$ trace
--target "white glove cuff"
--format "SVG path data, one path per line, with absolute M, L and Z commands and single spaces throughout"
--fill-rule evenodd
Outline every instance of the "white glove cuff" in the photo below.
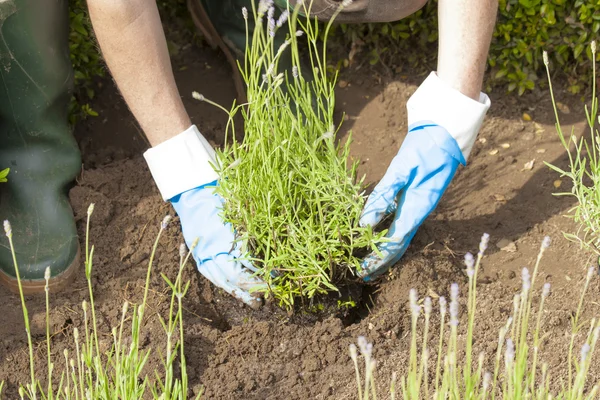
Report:
M 216 164 L 216 156 L 214 150 L 205 138 L 201 135 L 196 126 L 192 125 L 187 130 L 148 150 L 144 153 L 144 157 L 161 194 L 165 201 L 188 190 L 207 184 L 216 180 L 218 176 L 210 163 Z
M 457 142 L 466 161 L 467 160 L 491 102 L 489 97 L 481 91 L 478 102 L 448 85 L 439 78 L 434 71 L 425 80 L 407 102 L 408 120 L 408 126 L 423 120 L 432 121 L 446 129 Z

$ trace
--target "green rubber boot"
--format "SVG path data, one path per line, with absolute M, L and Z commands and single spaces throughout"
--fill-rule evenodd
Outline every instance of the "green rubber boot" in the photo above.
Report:
M 68 0 L 41 1 L 37 0 L 2 0 L 0 4 L 0 162 L 0 168 L 11 167 L 7 183 L 0 183 L 0 220 L 8 220 L 12 227 L 12 236 L 23 287 L 26 294 L 44 291 L 46 267 L 51 267 L 50 287 L 58 291 L 68 284 L 79 264 L 79 243 L 72 210 L 67 197 L 68 188 L 81 169 L 80 151 L 68 125 L 67 112 L 73 75 L 69 57 L 68 40 Z M 0 245 L 0 281 L 14 291 L 18 290 L 16 275 L 8 240 L 1 234 Z
M 233 77 L 238 97 L 240 103 L 246 102 L 245 86 L 237 64 L 237 60 L 243 61 L 245 56 L 246 36 L 245 20 L 242 13 L 242 9 L 252 10 L 252 0 L 187 0 L 187 4 L 194 23 L 211 47 L 220 49 L 225 55 L 233 71 Z M 282 54 L 278 64 L 279 71 L 292 71 L 292 58 L 289 49 Z M 286 27 L 278 29 L 275 34 L 275 48 L 279 48 L 284 42 L 289 31 Z M 284 9 L 276 7 L 274 19 L 278 19 Z M 304 78 L 308 80 L 312 78 L 311 74 L 307 74 Z M 249 26 L 251 37 L 253 26 Z M 308 67 L 302 70 L 311 70 Z

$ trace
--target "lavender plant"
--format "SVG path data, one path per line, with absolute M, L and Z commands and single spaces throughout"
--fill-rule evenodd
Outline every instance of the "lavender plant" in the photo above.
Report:
M 89 293 L 89 303 L 84 300 L 81 305 L 84 318 L 83 332 L 74 327 L 71 351 L 65 349 L 63 353 L 65 367 L 56 385 L 54 363 L 52 357 L 49 320 L 49 290 L 50 268 L 45 273 L 47 376 L 46 388 L 42 384 L 34 362 L 32 337 L 29 326 L 29 316 L 23 293 L 13 245 L 11 224 L 4 221 L 4 228 L 10 244 L 17 277 L 29 352 L 30 382 L 19 387 L 18 391 L 20 399 L 68 400 L 99 399 L 138 399 L 183 400 L 188 398 L 188 381 L 183 343 L 183 329 L 182 300 L 190 284 L 182 281 L 182 272 L 195 245 L 188 253 L 182 245 L 179 269 L 174 283 L 161 273 L 171 292 L 171 297 L 168 317 L 166 321 L 159 317 L 166 334 L 165 356 L 162 360 L 164 371 L 155 371 L 154 379 L 142 374 L 151 350 L 140 352 L 140 341 L 147 302 L 152 267 L 158 243 L 170 220 L 170 215 L 163 220 L 150 256 L 142 303 L 131 308 L 127 301 L 123 305 L 120 323 L 111 330 L 112 348 L 104 353 L 98 345 L 98 334 L 91 277 L 94 247 L 89 247 L 89 222 L 94 209 L 93 203 L 88 209 L 85 252 L 85 270 Z M 0 381 L 0 400 L 4 383 Z M 177 378 L 175 371 L 177 362 L 179 371 Z M 130 333 L 126 333 L 128 319 Z M 198 393 L 195 398 L 199 399 L 202 393 Z
M 547 73 L 550 91 L 556 119 L 556 128 L 559 138 L 569 157 L 569 169 L 563 169 L 549 163 L 545 164 L 560 174 L 560 176 L 569 178 L 573 185 L 570 192 L 557 193 L 558 196 L 574 196 L 577 200 L 576 205 L 569 210 L 568 216 L 576 222 L 578 227 L 576 233 L 564 232 L 565 237 L 580 244 L 582 248 L 593 251 L 596 255 L 600 256 L 600 140 L 596 124 L 598 120 L 598 99 L 596 95 L 596 42 L 592 41 L 591 45 L 592 63 L 592 95 L 591 104 L 584 106 L 589 130 L 589 140 L 583 137 L 577 138 L 572 128 L 570 136 L 566 137 L 562 129 L 555 99 L 550 73 L 548 54 L 544 51 L 543 58 Z
M 337 73 L 331 78 L 327 72 L 326 40 L 320 45 L 320 25 L 308 17 L 300 18 L 299 14 L 310 15 L 311 2 L 298 2 L 294 9 L 288 8 L 276 19 L 273 1 L 262 0 L 251 10 L 241 10 L 248 26 L 251 17 L 255 27 L 251 38 L 248 32 L 245 58 L 240 64 L 240 70 L 247 89 L 248 104 L 235 105 L 228 111 L 230 118 L 227 133 L 230 139 L 218 154 L 219 186 L 215 189 L 225 200 L 223 216 L 235 228 L 239 240 L 248 244 L 249 258 L 258 269 L 257 273 L 268 285 L 265 297 L 272 296 L 286 307 L 292 307 L 296 298 L 306 298 L 336 290 L 337 283 L 352 276 L 361 265 L 355 252 L 360 249 L 376 249 L 375 243 L 381 241 L 385 232 L 374 234 L 370 228 L 359 227 L 358 221 L 365 199 L 362 193 L 363 181 L 356 176 L 357 162 L 349 162 L 349 139 L 342 145 L 338 144 L 333 116 L 335 101 L 334 90 Z M 244 124 L 244 141 L 235 141 L 234 118 L 241 114 Z M 305 41 L 311 68 L 303 68 L 299 55 L 300 40 Z M 289 51 L 294 64 L 289 71 L 280 67 L 281 55 Z M 284 42 L 278 48 L 275 44 L 276 34 L 286 23 L 289 28 Z M 325 26 L 323 37 L 327 38 L 331 22 Z M 197 92 L 194 97 L 210 102 Z M 349 1 L 343 1 L 339 7 L 345 7 Z
M 558 393 L 552 391 L 548 365 L 541 360 L 540 352 L 542 344 L 542 317 L 546 301 L 550 295 L 550 283 L 543 283 L 537 308 L 533 306 L 534 293 L 533 288 L 539 273 L 539 265 L 544 253 L 550 245 L 550 238 L 546 237 L 542 242 L 533 271 L 523 267 L 521 291 L 513 297 L 513 312 L 499 332 L 498 343 L 492 370 L 486 371 L 485 354 L 479 354 L 475 369 L 473 369 L 473 333 L 475 322 L 477 282 L 476 277 L 490 236 L 484 234 L 476 260 L 469 252 L 465 258 L 468 281 L 466 336 L 463 344 L 459 338 L 459 286 L 452 283 L 450 290 L 450 331 L 448 336 L 445 331 L 447 306 L 444 296 L 439 298 L 440 323 L 437 356 L 430 357 L 429 346 L 430 319 L 432 310 L 431 299 L 426 297 L 421 308 L 416 290 L 410 290 L 409 303 L 412 316 L 411 345 L 407 373 L 400 378 L 400 394 L 404 400 L 441 399 L 549 399 L 553 398 L 579 400 L 597 398 L 599 385 L 589 382 L 588 377 L 593 355 L 600 335 L 600 323 L 596 318 L 584 323 L 580 320 L 588 287 L 595 274 L 595 268 L 590 266 L 584 283 L 577 310 L 572 319 L 572 328 L 567 363 L 564 367 L 567 378 Z M 359 400 L 376 399 L 375 361 L 372 356 L 372 345 L 363 337 L 359 337 L 357 346 L 350 344 L 350 356 L 355 368 Z M 390 399 L 395 399 L 397 382 L 394 372 L 390 389 Z M 574 342 L 583 337 L 583 343 L 578 358 L 574 352 Z M 359 355 L 364 357 L 363 373 L 359 367 Z M 429 362 L 436 360 L 434 371 L 429 368 Z M 582 328 L 588 326 L 586 333 L 581 335 Z M 421 348 L 416 344 L 421 336 Z M 464 358 L 458 359 L 459 354 L 464 354 Z

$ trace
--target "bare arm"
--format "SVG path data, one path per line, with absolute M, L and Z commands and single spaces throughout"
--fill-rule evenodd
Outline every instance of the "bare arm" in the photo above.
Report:
M 87 0 L 90 17 L 105 60 L 118 87 L 135 117 L 141 126 L 152 146 L 157 145 L 189 128 L 191 122 L 182 102 L 174 80 L 166 42 L 155 0 Z
M 439 0 L 438 6 L 439 24 L 439 46 L 437 75 L 445 82 L 465 95 L 474 99 L 479 100 L 489 47 L 494 29 L 498 5 L 498 0 Z

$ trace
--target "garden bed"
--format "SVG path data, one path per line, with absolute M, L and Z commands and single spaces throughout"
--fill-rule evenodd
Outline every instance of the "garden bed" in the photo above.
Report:
M 334 307 L 318 307 L 290 314 L 272 304 L 255 312 L 222 293 L 190 267 L 185 276 L 193 282 L 185 299 L 186 348 L 190 385 L 196 392 L 202 384 L 209 399 L 356 398 L 354 372 L 347 348 L 362 334 L 373 343 L 382 394 L 393 371 L 403 372 L 408 357 L 410 322 L 407 291 L 415 287 L 421 295 L 447 295 L 451 282 L 458 282 L 465 293 L 464 252 L 476 251 L 482 232 L 491 234 L 491 243 L 479 277 L 478 308 L 474 352 L 485 351 L 490 360 L 497 345 L 497 333 L 512 311 L 512 295 L 520 288 L 520 268 L 532 265 L 543 236 L 550 235 L 554 240 L 544 259 L 540 281 L 552 282 L 553 292 L 547 303 L 544 330 L 551 335 L 541 357 L 551 365 L 554 378 L 560 378 L 566 370 L 554 369 L 566 361 L 571 315 L 575 310 L 581 282 L 592 259 L 562 238 L 561 231 L 574 228 L 563 216 L 574 200 L 552 197 L 558 177 L 543 164 L 543 160 L 565 167 L 566 157 L 553 128 L 554 122 L 549 95 L 543 90 L 520 98 L 491 92 L 492 107 L 466 169 L 461 169 L 435 213 L 422 225 L 409 250 L 392 272 L 374 285 L 359 287 L 352 293 L 359 306 L 350 310 Z M 141 156 L 147 144 L 112 84 L 107 79 L 92 106 L 101 116 L 80 123 L 75 132 L 83 152 L 85 168 L 71 194 L 82 239 L 88 205 L 95 202 L 90 241 L 96 245 L 93 271 L 101 347 L 110 348 L 110 329 L 117 323 L 123 301 L 140 301 L 148 259 L 161 219 L 173 209 L 162 201 Z M 379 181 L 397 150 L 406 131 L 405 102 L 425 75 L 398 68 L 399 73 L 357 62 L 342 72 L 337 92 L 337 108 L 348 115 L 342 131 L 353 130 L 352 154 L 361 160 L 359 171 L 369 184 Z M 223 56 L 207 48 L 181 47 L 173 58 L 176 78 L 194 122 L 214 145 L 222 145 L 226 117 L 209 105 L 192 100 L 192 89 L 221 104 L 229 104 L 236 94 Z M 16 398 L 16 382 L 27 382 L 29 371 L 26 340 L 18 298 L 0 287 L 0 379 L 7 380 L 6 398 Z M 71 341 L 72 327 L 82 327 L 81 302 L 88 297 L 83 270 L 68 292 L 51 295 L 51 323 L 53 352 L 57 361 Z M 157 272 L 152 281 L 146 336 L 140 340 L 144 349 L 163 346 L 164 334 L 155 314 L 167 311 L 169 291 Z M 181 236 L 177 218 L 160 241 L 154 269 L 172 277 L 177 273 Z M 38 365 L 45 366 L 44 300 L 31 297 L 28 301 Z M 580 132 L 585 126 L 582 104 L 559 89 L 563 125 Z M 597 315 L 600 294 L 597 278 L 590 287 L 585 316 Z M 597 361 L 592 367 L 592 383 L 600 377 Z M 155 351 L 148 368 L 161 368 Z M 524 166 L 534 160 L 533 169 Z M 561 190 L 570 184 L 564 180 Z

